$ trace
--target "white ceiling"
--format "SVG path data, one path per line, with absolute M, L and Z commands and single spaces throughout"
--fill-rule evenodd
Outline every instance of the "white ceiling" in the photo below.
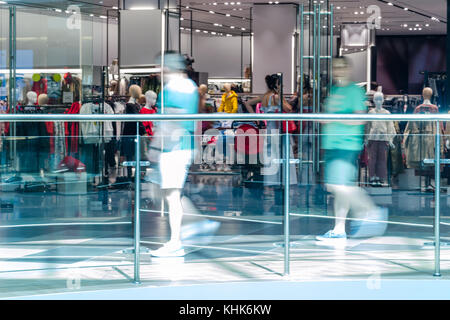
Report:
M 394 6 L 388 5 L 386 0 L 333 0 L 329 2 L 334 6 L 334 24 L 338 32 L 340 24 L 347 23 L 364 23 L 372 13 L 367 13 L 367 8 L 371 5 L 376 5 L 380 8 L 381 16 L 381 29 L 377 30 L 378 35 L 405 35 L 446 34 L 446 0 L 389 0 Z M 183 21 L 182 25 L 185 29 L 190 27 L 190 16 L 192 11 L 193 19 L 193 29 L 205 30 L 224 34 L 228 33 L 236 35 L 240 34 L 240 28 L 246 28 L 245 33 L 251 29 L 250 12 L 255 3 L 268 3 L 269 0 L 243 0 L 239 1 L 211 0 L 181 0 Z M 298 3 L 308 6 L 309 1 L 301 0 L 299 1 L 280 1 L 280 4 L 287 3 Z M 432 20 L 431 16 L 440 20 Z M 215 23 L 223 26 L 214 26 Z M 318 3 L 326 1 L 315 1 Z M 405 6 L 409 11 L 404 10 Z M 214 14 L 209 12 L 213 10 Z

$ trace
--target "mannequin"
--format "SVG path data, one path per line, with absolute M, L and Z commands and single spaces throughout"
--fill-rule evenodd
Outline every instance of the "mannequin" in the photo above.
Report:
M 125 157 L 126 161 L 134 161 L 135 153 L 135 145 L 134 140 L 137 134 L 144 135 L 145 131 L 141 121 L 139 124 L 139 132 L 136 131 L 136 122 L 124 122 L 122 134 L 121 155 L 122 155 L 121 163 Z M 131 96 L 125 108 L 125 114 L 139 114 L 141 108 L 138 101 L 142 94 L 141 88 L 137 85 L 131 85 L 129 89 L 130 95 Z M 132 180 L 132 168 L 128 166 L 128 178 Z
M 118 79 L 119 71 L 118 59 L 113 59 L 113 60 L 110 66 L 109 67 L 109 72 L 112 77 L 112 79 Z
M 49 99 L 47 94 L 40 94 L 38 98 L 38 105 L 40 106 L 44 106 L 48 104 Z
M 157 94 L 150 90 L 145 93 L 145 103 L 144 107 L 140 110 L 140 114 L 152 114 L 156 112 L 157 110 L 155 107 L 156 102 L 157 98 Z M 153 123 L 150 121 L 144 121 L 142 122 L 146 132 L 146 135 L 151 136 L 153 135 Z
M 395 148 L 393 142 L 396 132 L 394 125 L 392 121 L 384 121 L 382 122 L 374 121 L 368 123 L 367 127 L 366 142 L 368 146 L 369 162 L 369 173 L 370 177 L 369 182 L 371 186 L 381 187 L 387 182 L 387 159 L 388 147 Z M 375 107 L 369 111 L 369 114 L 390 114 L 390 112 L 383 108 L 384 96 L 382 92 L 375 92 L 373 99 Z
M 231 84 L 227 83 L 224 86 L 225 93 L 222 96 L 222 101 L 220 107 L 218 108 L 218 112 L 235 113 L 237 113 L 238 109 L 238 106 L 237 95 L 231 88 Z
M 29 91 L 26 96 L 27 98 L 27 106 L 35 106 L 38 99 L 38 97 L 37 93 L 33 91 Z
M 424 175 L 427 177 L 425 183 L 426 191 L 432 191 L 431 178 L 434 174 L 434 169 L 431 167 L 423 167 L 422 161 L 425 159 L 434 159 L 435 147 L 435 138 L 436 128 L 434 122 L 421 122 L 409 121 L 405 129 L 403 142 L 406 152 L 406 161 L 408 168 L 416 168 L 416 174 Z M 431 99 L 433 95 L 432 89 L 428 87 L 423 89 L 422 95 L 424 102 L 415 108 L 414 113 L 417 114 L 423 114 L 438 113 L 440 109 L 435 105 L 431 104 Z M 443 131 L 441 126 L 439 130 Z

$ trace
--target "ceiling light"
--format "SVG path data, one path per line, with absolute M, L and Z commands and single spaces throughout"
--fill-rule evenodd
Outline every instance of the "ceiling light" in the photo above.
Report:
M 394 5 L 390 2 L 388 2 L 388 5 L 392 6 Z
M 228 5 L 230 3 L 226 2 L 225 1 L 224 5 Z
M 231 5 L 235 5 L 235 2 L 230 2 Z
M 238 2 L 235 4 L 240 5 L 241 5 L 241 2 Z
M 427 27 L 431 26 L 429 24 L 425 24 L 426 28 Z
M 120 9 L 118 7 L 114 6 L 113 5 L 112 9 L 116 10 Z
M 231 37 L 233 35 L 229 34 L 226 34 L 227 37 Z
M 132 7 L 128 10 L 134 10 L 138 11 L 145 10 L 153 10 L 156 8 L 149 6 L 147 7 Z
M 4 1 L 0 1 L 0 4 L 6 4 L 8 3 Z
M 209 11 L 209 13 L 214 14 L 216 13 L 213 11 Z
M 189 9 L 189 6 L 184 7 L 187 9 Z
M 241 28 L 242 32 L 243 31 L 247 30 L 245 28 Z
M 204 30 L 203 33 L 208 33 L 208 31 Z
M 211 34 L 216 35 L 216 32 L 211 32 Z
M 423 30 L 421 29 L 423 28 L 418 28 L 419 31 Z
M 94 14 L 90 14 L 90 17 L 94 17 Z
M 421 25 L 417 24 L 414 26 L 418 27 Z
M 356 11 L 353 13 L 356 15 L 358 15 L 358 12 Z
M 410 28 L 408 29 L 411 31 L 414 29 Z
M 335 8 L 339 10 L 342 8 L 339 6 L 337 7 Z
M 218 4 L 215 2 L 212 4 L 215 6 Z
M 182 21 L 185 19 L 182 17 L 179 19 Z
M 62 12 L 62 10 L 60 9 L 53 9 L 57 12 Z
M 230 17 L 230 14 L 226 14 L 227 17 Z
M 231 29 L 234 29 L 236 27 L 234 26 L 230 26 Z
M 405 7 L 404 10 L 406 11 L 410 10 L 409 9 Z
M 184 30 L 184 27 L 180 27 L 180 30 Z
M 197 32 L 200 32 L 200 30 L 198 29 L 194 30 Z
M 275 4 L 279 4 L 279 1 L 275 1 Z

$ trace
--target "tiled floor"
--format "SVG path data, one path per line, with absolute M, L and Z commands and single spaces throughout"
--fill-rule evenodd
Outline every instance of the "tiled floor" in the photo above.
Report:
M 291 217 L 290 276 L 284 276 L 284 247 L 282 206 L 278 203 L 276 194 L 263 195 L 261 190 L 236 190 L 224 179 L 214 181 L 205 181 L 187 185 L 185 191 L 200 214 L 217 217 L 207 219 L 221 222 L 219 229 L 213 233 L 193 236 L 184 240 L 187 252 L 184 258 L 156 259 L 143 252 L 141 256 L 140 275 L 143 286 L 178 286 L 196 284 L 265 281 L 319 281 L 351 279 L 367 280 L 372 278 L 391 279 L 433 279 L 434 265 L 434 247 L 425 244 L 433 241 L 434 195 L 395 190 L 390 196 L 372 196 L 377 203 L 389 207 L 391 225 L 384 237 L 359 240 L 349 240 L 344 248 L 319 245 L 313 237 L 328 230 L 333 220 L 326 218 L 332 216 L 330 197 L 318 186 L 298 186 L 291 189 L 291 213 L 310 215 L 307 217 Z M 13 208 L 0 209 L 0 298 L 52 293 L 119 288 L 135 288 L 134 277 L 133 255 L 122 251 L 133 246 L 133 235 L 131 222 L 132 192 L 128 190 L 109 190 L 105 201 L 101 192 L 90 192 L 80 195 L 2 192 L 0 196 L 2 203 L 14 204 Z M 167 215 L 161 217 L 157 206 L 152 213 L 142 212 L 142 246 L 155 248 L 165 241 L 169 233 Z M 450 276 L 450 250 L 444 245 L 441 251 L 442 279 Z M 450 202 L 445 194 L 442 201 L 442 221 L 448 221 Z M 69 222 L 86 223 L 129 223 L 117 225 L 75 225 L 61 226 L 56 224 Z M 183 222 L 185 227 L 204 219 L 187 215 Z M 441 225 L 442 241 L 450 241 L 448 225 Z M 143 208 L 153 208 L 143 199 Z M 236 220 L 223 220 L 226 216 Z

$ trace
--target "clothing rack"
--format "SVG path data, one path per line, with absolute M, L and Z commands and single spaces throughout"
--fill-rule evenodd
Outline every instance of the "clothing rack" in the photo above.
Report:
M 447 77 L 446 72 L 435 72 L 423 71 L 419 73 L 424 75 L 424 87 L 429 87 L 433 90 L 433 94 L 431 102 L 436 105 L 441 109 L 442 107 L 447 112 L 446 91 L 446 79 Z

